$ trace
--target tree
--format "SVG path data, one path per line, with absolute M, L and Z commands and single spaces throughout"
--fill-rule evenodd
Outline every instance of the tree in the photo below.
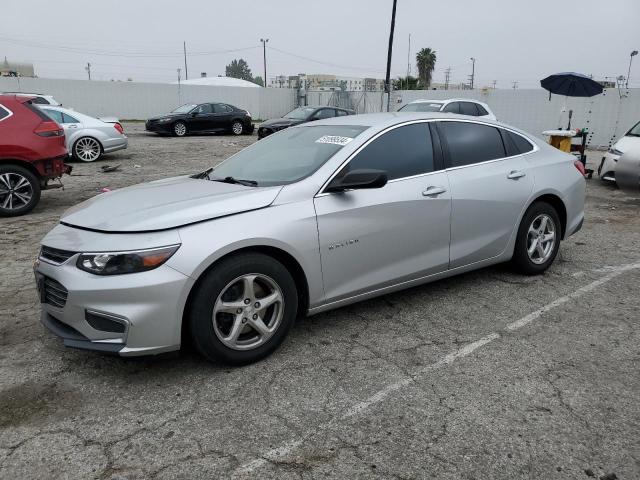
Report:
M 432 75 L 435 68 L 436 60 L 436 52 L 429 48 L 423 48 L 416 54 L 416 59 L 420 84 L 422 88 L 428 89 L 432 80 Z
M 419 82 L 418 78 L 411 76 L 405 77 L 399 77 L 393 81 L 393 86 L 394 90 L 419 90 Z
M 262 87 L 264 86 L 263 80 L 261 76 L 257 76 L 252 79 L 252 82 Z
M 230 64 L 226 66 L 225 74 L 227 77 L 231 77 L 245 80 L 249 81 L 253 81 L 253 77 L 250 69 L 247 63 L 243 58 L 238 60 L 234 59 Z

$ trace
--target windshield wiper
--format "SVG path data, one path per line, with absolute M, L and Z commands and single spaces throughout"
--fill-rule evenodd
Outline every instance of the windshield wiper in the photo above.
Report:
M 209 172 L 210 174 L 213 170 L 213 167 L 211 167 L 206 170 L 202 172 L 192 175 L 191 178 L 198 179 L 209 179 Z
M 215 181 L 226 183 L 234 184 L 238 184 L 246 186 L 250 186 L 253 187 L 258 186 L 258 182 L 253 180 L 239 179 L 234 178 L 234 177 L 229 176 L 222 179 L 218 178 L 210 178 L 210 180 Z

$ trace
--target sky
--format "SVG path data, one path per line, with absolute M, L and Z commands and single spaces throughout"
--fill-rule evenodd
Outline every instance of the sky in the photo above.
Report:
M 177 68 L 184 70 L 182 50 L 186 41 L 189 77 L 224 75 L 226 64 L 235 58 L 245 58 L 254 75 L 263 75 L 263 53 L 260 38 L 267 38 L 267 76 L 324 73 L 344 76 L 384 78 L 385 74 L 392 0 L 223 0 L 130 0 L 126 2 L 119 0 L 2 0 L 0 11 L 0 59 L 34 63 L 38 77 L 87 79 L 86 64 L 90 61 L 93 80 L 177 81 Z M 495 81 L 498 88 L 511 88 L 515 80 L 520 88 L 539 88 L 539 80 L 552 73 L 572 71 L 593 75 L 597 79 L 626 75 L 631 51 L 640 49 L 640 0 L 584 0 L 572 2 L 553 0 L 460 0 L 452 1 L 398 0 L 392 68 L 392 77 L 407 75 L 409 53 L 411 73 L 416 74 L 415 55 L 420 48 L 429 47 L 437 52 L 433 81 L 444 82 L 445 70 L 451 67 L 451 83 L 467 82 L 471 69 L 471 57 L 475 58 L 476 87 L 489 86 Z M 634 58 L 630 86 L 640 87 L 640 59 Z

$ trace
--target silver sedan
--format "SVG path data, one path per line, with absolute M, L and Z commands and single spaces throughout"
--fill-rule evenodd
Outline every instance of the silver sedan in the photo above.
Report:
M 134 356 L 180 349 L 181 338 L 190 338 L 200 352 L 211 360 L 240 364 L 256 361 L 272 352 L 284 339 L 297 316 L 313 314 L 390 292 L 506 261 L 527 275 L 543 273 L 553 262 L 562 241 L 580 229 L 584 218 L 585 180 L 574 158 L 510 126 L 482 119 L 439 113 L 394 113 L 340 117 L 286 129 L 248 147 L 217 166 L 199 174 L 162 180 L 101 194 L 67 211 L 54 229 L 43 240 L 36 273 L 42 309 L 42 322 L 69 346 Z
M 60 107 L 39 105 L 40 109 L 62 126 L 65 132 L 66 145 L 70 155 L 78 161 L 91 162 L 98 160 L 104 154 L 127 148 L 128 144 L 128 139 L 124 133 L 123 127 L 116 119 L 108 120 L 97 119 L 73 110 Z

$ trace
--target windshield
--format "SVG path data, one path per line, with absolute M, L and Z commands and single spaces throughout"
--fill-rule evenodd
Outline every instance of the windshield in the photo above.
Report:
M 192 104 L 186 104 L 179 107 L 172 111 L 172 113 L 188 113 L 198 105 Z
M 299 128 L 290 128 L 269 136 L 234 155 L 216 167 L 208 175 L 210 179 L 217 180 L 229 178 L 256 181 L 258 186 L 282 185 L 295 182 L 312 174 L 343 147 L 349 143 L 368 127 L 360 126 L 319 125 Z
M 284 117 L 285 118 L 297 120 L 303 120 L 307 118 L 315 109 L 314 107 L 300 107 L 286 114 Z
M 635 126 L 631 128 L 631 130 L 625 135 L 629 136 L 640 137 L 640 122 L 638 122 Z
M 419 102 L 417 103 L 410 103 L 402 107 L 397 111 L 412 112 L 439 112 L 442 106 L 442 103 L 430 102 Z

